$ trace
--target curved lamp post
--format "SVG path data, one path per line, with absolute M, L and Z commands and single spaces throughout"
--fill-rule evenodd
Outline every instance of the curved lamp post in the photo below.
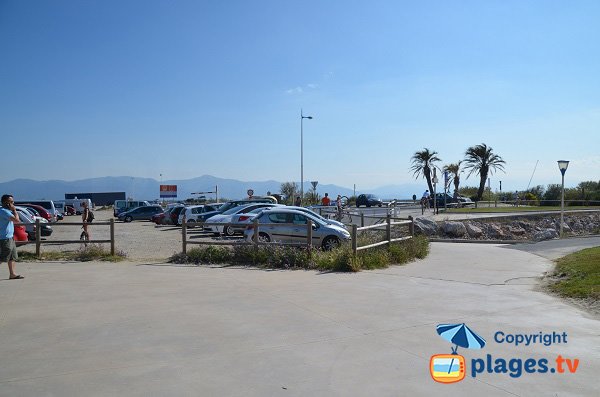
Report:
M 561 204 L 560 230 L 560 238 L 563 238 L 563 234 L 564 212 L 564 176 L 566 171 L 568 167 L 569 161 L 563 160 L 559 160 L 558 162 L 558 166 L 560 171 L 562 175 Z
M 301 199 L 300 205 L 302 205 L 304 196 L 303 191 L 303 181 L 304 183 L 303 176 L 303 120 L 306 119 L 311 119 L 314 117 L 310 116 L 303 116 L 303 113 L 301 108 L 301 175 L 300 186 L 301 190 L 300 201 Z

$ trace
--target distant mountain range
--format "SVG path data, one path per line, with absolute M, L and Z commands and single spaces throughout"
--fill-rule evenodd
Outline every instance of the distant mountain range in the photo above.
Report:
M 28 179 L 17 179 L 7 182 L 0 183 L 0 194 L 11 193 L 17 200 L 38 199 L 62 200 L 67 193 L 125 192 L 127 197 L 138 199 L 153 200 L 159 198 L 159 187 L 162 182 L 149 178 L 144 178 L 121 176 L 95 178 L 72 181 L 55 180 L 39 181 Z M 164 180 L 161 184 L 170 185 L 177 185 L 177 199 L 183 199 L 194 197 L 191 193 L 206 192 L 212 192 L 218 185 L 219 197 L 235 199 L 245 197 L 248 189 L 253 189 L 256 195 L 265 195 L 269 192 L 278 194 L 282 183 L 274 180 L 249 182 L 220 178 L 208 175 L 204 175 L 196 178 L 184 180 Z M 384 199 L 403 199 L 410 198 L 415 193 L 418 197 L 426 184 L 414 184 L 389 185 L 366 191 L 357 191 L 357 194 L 364 193 L 373 193 Z M 350 196 L 354 193 L 352 189 L 330 184 L 325 186 L 319 184 L 316 191 L 322 196 L 325 192 L 334 197 L 338 194 Z M 305 192 L 313 188 L 310 183 L 306 182 L 304 188 Z M 211 194 L 204 194 L 209 198 L 215 196 Z

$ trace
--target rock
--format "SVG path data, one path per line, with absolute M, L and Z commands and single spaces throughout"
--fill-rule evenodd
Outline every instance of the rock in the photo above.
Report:
M 551 239 L 558 238 L 558 233 L 555 229 L 551 228 L 549 228 L 535 233 L 533 237 L 534 240 L 539 241 L 547 240 Z
M 505 235 L 502 229 L 498 226 L 494 224 L 489 224 L 487 230 L 487 234 L 492 238 L 501 238 L 505 237 Z
M 466 226 L 466 230 L 469 236 L 473 238 L 478 238 L 482 236 L 483 234 L 483 230 L 477 226 L 467 223 Z
M 450 236 L 455 237 L 460 237 L 464 236 L 467 232 L 465 225 L 461 222 L 451 221 L 446 221 L 444 224 L 443 228 L 445 233 Z
M 415 233 L 419 234 L 423 234 L 427 236 L 431 236 L 437 234 L 438 226 L 436 222 L 425 218 L 416 218 L 414 221 Z
M 515 225 L 527 231 L 528 230 L 530 230 L 532 226 L 529 222 L 523 221 L 517 221 Z
M 517 236 L 523 236 L 526 232 L 526 230 L 520 227 L 517 227 L 509 226 L 508 230 L 510 234 Z

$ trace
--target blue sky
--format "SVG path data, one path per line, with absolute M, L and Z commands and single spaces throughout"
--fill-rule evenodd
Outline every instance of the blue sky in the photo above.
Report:
M 206 174 L 238 180 L 300 180 L 300 109 L 315 118 L 304 122 L 304 178 L 363 190 L 384 185 L 415 183 L 409 170 L 411 154 L 425 147 L 437 151 L 445 164 L 461 160 L 467 147 L 484 142 L 507 161 L 506 172 L 491 176 L 493 187 L 502 179 L 504 191 L 526 188 L 537 160 L 540 160 L 531 185 L 561 182 L 556 160 L 571 160 L 565 183 L 600 179 L 600 1 L 150 1 L 0 1 L 0 130 L 3 135 L 0 182 L 18 178 L 75 180 L 90 177 L 125 175 L 169 179 L 184 179 Z M 472 177 L 462 183 L 473 186 L 478 178 Z

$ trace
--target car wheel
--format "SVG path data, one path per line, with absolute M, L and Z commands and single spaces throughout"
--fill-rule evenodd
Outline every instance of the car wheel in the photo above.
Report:
M 126 216 L 124 219 L 125 222 L 132 222 L 133 219 L 132 216 Z
M 371 204 L 367 203 L 366 206 L 368 208 L 372 207 L 371 206 Z
M 378 204 L 378 207 L 382 207 L 382 204 Z
M 225 225 L 223 230 L 223 234 L 229 237 L 234 236 L 235 232 L 232 226 L 233 225 Z
M 333 236 L 329 236 L 324 239 L 324 240 L 322 244 L 322 248 L 327 251 L 331 250 L 340 246 L 340 241 L 337 237 Z
M 258 238 L 259 242 L 267 243 L 270 242 L 270 238 L 269 235 L 263 232 L 260 232 Z
M 194 225 L 196 221 L 194 220 L 196 219 L 189 219 L 185 222 L 187 222 L 187 227 L 189 228 L 193 228 L 196 226 Z

